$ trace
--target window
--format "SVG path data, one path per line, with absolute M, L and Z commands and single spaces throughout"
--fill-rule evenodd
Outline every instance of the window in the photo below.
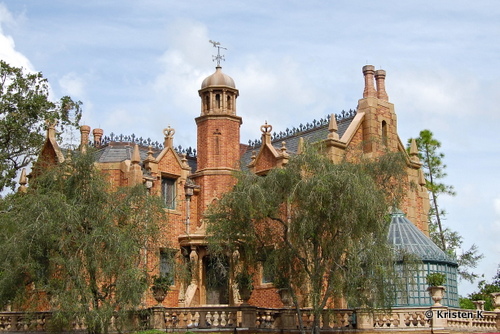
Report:
M 387 146 L 388 142 L 388 138 L 387 123 L 386 121 L 382 121 L 382 140 L 383 144 Z
M 215 99 L 216 104 L 216 108 L 219 109 L 221 108 L 221 98 L 220 94 L 216 94 Z
M 263 284 L 269 283 L 273 283 L 273 273 L 271 268 L 269 268 L 269 266 L 262 265 L 262 269 L 261 282 Z
M 164 204 L 165 208 L 174 210 L 176 206 L 175 197 L 176 199 L 176 180 L 172 178 L 164 177 L 162 177 L 162 197 Z
M 159 265 L 160 273 L 160 277 L 171 277 L 173 286 L 175 284 L 174 261 L 175 250 L 169 249 L 160 249 L 160 267 Z

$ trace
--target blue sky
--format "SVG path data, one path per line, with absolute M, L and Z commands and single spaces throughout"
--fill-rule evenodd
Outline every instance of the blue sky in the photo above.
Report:
M 49 79 L 54 97 L 69 95 L 84 102 L 84 124 L 103 128 L 106 134 L 131 134 L 163 141 L 162 129 L 170 125 L 176 129 L 175 144 L 196 147 L 194 118 L 200 114 L 200 103 L 197 91 L 203 79 L 215 71 L 212 56 L 216 51 L 207 40 L 218 40 L 226 47 L 223 71 L 233 77 L 240 92 L 237 108 L 244 121 L 241 130 L 243 143 L 260 137 L 259 127 L 266 120 L 278 131 L 356 106 L 363 90 L 362 65 L 370 64 L 387 71 L 386 85 L 390 101 L 395 104 L 399 133 L 403 143 L 423 129 L 430 129 L 442 144 L 448 176 L 443 182 L 455 186 L 457 197 L 441 197 L 441 204 L 448 213 L 445 224 L 463 235 L 465 249 L 475 243 L 485 256 L 477 270 L 489 280 L 495 273 L 500 260 L 500 133 L 500 82 L 500 4 L 497 0 L 459 1 L 324 1 L 173 1 L 169 0 L 117 1 L 9 0 L 0 3 L 0 57 L 14 65 L 41 72 Z M 474 290 L 475 285 L 461 283 L 459 292 L 464 295 Z

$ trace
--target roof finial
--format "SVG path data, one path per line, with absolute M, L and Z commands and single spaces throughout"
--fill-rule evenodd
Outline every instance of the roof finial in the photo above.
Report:
M 221 46 L 220 43 L 221 42 L 217 42 L 210 40 L 208 41 L 213 44 L 213 46 L 217 48 L 218 49 L 218 53 L 217 56 L 213 56 L 213 61 L 217 61 L 217 67 L 220 67 L 220 61 L 223 60 L 225 61 L 224 55 L 221 55 L 220 53 L 220 49 L 228 50 L 227 49 L 227 48 Z

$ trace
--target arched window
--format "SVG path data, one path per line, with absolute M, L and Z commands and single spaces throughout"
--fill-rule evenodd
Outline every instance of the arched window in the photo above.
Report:
M 221 98 L 220 94 L 216 94 L 215 98 L 216 106 L 217 109 L 220 109 L 221 105 Z
M 387 146 L 388 142 L 387 126 L 387 122 L 386 121 L 382 121 L 382 143 Z

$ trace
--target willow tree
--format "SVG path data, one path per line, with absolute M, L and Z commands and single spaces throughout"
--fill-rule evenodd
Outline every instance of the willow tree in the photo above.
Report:
M 153 246 L 159 223 L 164 217 L 162 206 L 155 196 L 147 196 L 144 186 L 130 187 L 113 190 L 101 172 L 94 167 L 92 153 L 77 156 L 37 176 L 25 193 L 12 194 L 1 202 L 0 226 L 0 302 L 4 305 L 8 303 L 17 309 L 33 310 L 41 307 L 53 310 L 53 323 L 70 324 L 77 319 L 82 320 L 90 333 L 107 332 L 113 315 L 131 310 L 140 304 L 147 287 L 149 276 L 144 262 L 145 251 Z
M 393 270 L 393 252 L 387 243 L 390 206 L 397 205 L 403 187 L 404 170 L 402 157 L 398 154 L 387 154 L 374 161 L 361 161 L 355 164 L 346 162 L 335 164 L 312 148 L 307 148 L 304 153 L 291 157 L 286 167 L 273 169 L 264 177 L 248 173 L 241 173 L 232 191 L 226 194 L 210 209 L 208 229 L 210 250 L 215 254 L 230 254 L 237 249 L 240 255 L 240 272 L 250 272 L 261 263 L 272 277 L 275 286 L 290 293 L 300 317 L 300 306 L 311 306 L 314 319 L 312 332 L 319 332 L 320 317 L 325 307 L 330 306 L 335 298 L 344 298 L 350 306 L 377 307 L 389 306 L 394 297 L 391 283 L 396 280 Z

